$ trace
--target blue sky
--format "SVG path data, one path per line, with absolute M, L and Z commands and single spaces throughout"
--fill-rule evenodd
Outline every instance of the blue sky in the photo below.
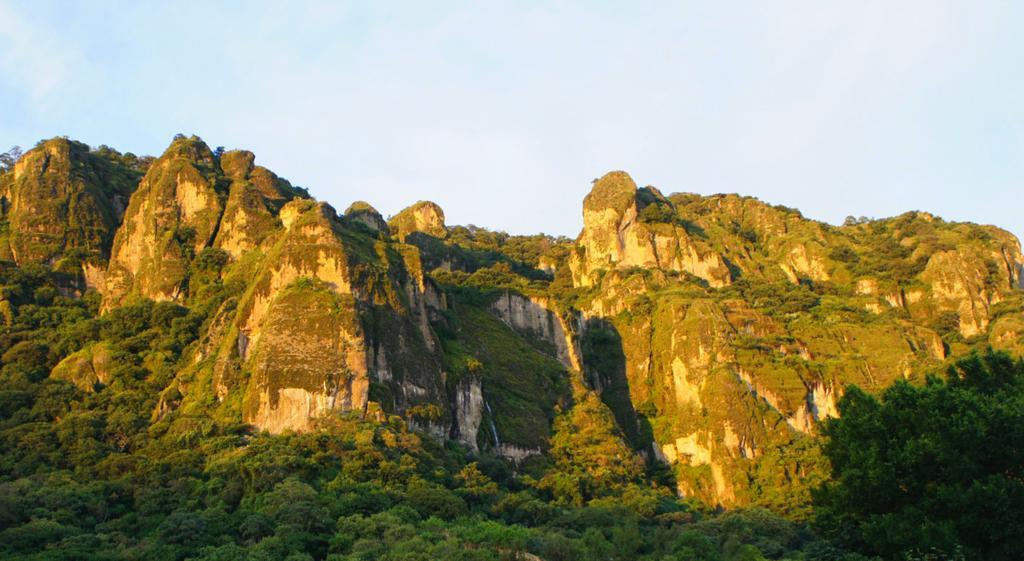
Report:
M 799 208 L 809 217 L 840 223 L 846 215 L 883 217 L 918 208 L 952 219 L 995 224 L 1024 235 L 1024 3 L 1018 2 L 442 2 L 136 2 L 0 1 L 0 150 L 60 134 L 141 154 L 160 154 L 175 133 L 199 134 L 212 146 L 253 149 L 259 162 L 342 210 L 353 200 L 366 199 L 387 215 L 421 198 L 441 203 L 451 223 L 470 223 L 513 232 L 576 235 L 581 225 L 581 202 L 593 179 L 612 169 L 626 169 L 639 182 L 670 192 L 735 192 Z

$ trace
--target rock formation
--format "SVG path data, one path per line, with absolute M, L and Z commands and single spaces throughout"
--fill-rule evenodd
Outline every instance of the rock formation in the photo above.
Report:
M 112 151 L 93 152 L 84 144 L 62 138 L 56 138 L 42 142 L 24 155 L 0 184 L 0 209 L 8 226 L 0 238 L 0 256 L 19 263 L 48 263 L 68 272 L 84 267 L 91 271 L 105 266 L 115 231 L 120 223 L 125 206 L 138 178 L 138 173 L 123 162 L 119 154 Z
M 166 310 L 192 310 L 200 333 L 154 411 L 154 420 L 183 425 L 214 416 L 275 433 L 314 430 L 322 417 L 345 413 L 383 419 L 396 414 L 424 432 L 522 463 L 534 455 L 571 456 L 596 438 L 630 474 L 645 460 L 670 465 L 681 493 L 726 506 L 752 501 L 766 465 L 785 464 L 785 450 L 817 435 L 820 421 L 838 414 L 837 404 L 849 383 L 876 392 L 897 380 L 923 381 L 922 375 L 984 344 L 1024 354 L 1023 258 L 1017 238 L 995 227 L 950 223 L 922 212 L 838 227 L 810 220 L 794 210 L 735 195 L 663 194 L 654 187 L 639 188 L 625 172 L 612 172 L 595 181 L 583 204 L 584 227 L 576 239 L 519 236 L 445 224 L 444 212 L 434 203 L 418 202 L 386 222 L 368 202 L 353 203 L 342 216 L 264 168 L 246 151 L 213 152 L 198 138 L 179 137 L 152 163 L 62 139 L 43 142 L 0 178 L 0 259 L 44 264 L 82 276 L 102 291 L 104 311 L 142 299 L 165 301 Z M 116 377 L 108 348 L 95 343 L 65 357 L 50 375 L 96 393 Z M 0 294 L 0 311 L 9 323 L 12 303 Z
M 389 235 L 390 231 L 387 223 L 376 209 L 371 205 L 363 201 L 355 201 L 345 212 L 345 217 L 351 220 L 361 223 L 372 231 L 381 233 L 385 235 Z M 443 224 L 443 217 L 440 222 Z
M 117 305 L 130 295 L 158 300 L 180 300 L 190 260 L 213 241 L 224 207 L 227 188 L 219 178 L 217 162 L 206 144 L 194 137 L 176 139 L 162 156 L 153 163 L 130 200 L 123 223 L 115 238 L 106 280 L 105 306 Z
M 388 224 L 392 233 L 400 240 L 404 241 L 411 233 L 419 233 L 443 239 L 447 234 L 443 210 L 435 203 L 428 201 L 421 201 L 401 211 L 389 220 Z

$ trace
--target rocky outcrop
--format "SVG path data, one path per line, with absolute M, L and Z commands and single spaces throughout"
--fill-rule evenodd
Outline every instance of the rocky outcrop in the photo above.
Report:
M 132 296 L 161 300 L 182 301 L 187 291 L 186 282 L 192 260 L 207 247 L 223 250 L 236 259 L 255 249 L 267 249 L 282 225 L 281 209 L 289 201 L 306 195 L 265 168 L 254 165 L 254 154 L 237 149 L 215 157 L 206 144 L 196 137 L 177 137 L 159 159 L 153 162 L 130 201 L 123 224 L 115 237 L 110 264 L 105 274 L 104 307 L 109 308 Z
M 284 204 L 298 195 L 288 182 L 280 178 L 265 168 L 254 165 L 254 155 L 247 151 L 236 150 L 227 152 L 220 157 L 220 165 L 224 174 L 231 182 L 224 211 L 214 243 L 215 247 L 223 249 L 236 258 L 249 251 L 260 247 L 281 225 L 277 215 Z
M 453 427 L 452 436 L 475 452 L 479 450 L 477 439 L 484 412 L 485 405 L 479 379 L 468 379 L 460 382 L 456 388 L 455 393 L 454 413 L 455 421 Z
M 437 204 L 429 201 L 421 201 L 402 210 L 387 222 L 392 234 L 400 240 L 404 241 L 410 234 L 417 233 L 423 234 L 437 238 L 445 238 L 447 234 L 444 212 Z
M 549 301 L 541 298 L 525 296 L 505 290 L 491 306 L 491 310 L 505 323 L 517 331 L 527 336 L 549 344 L 553 350 L 552 356 L 560 361 L 566 368 L 582 372 L 582 367 L 577 340 L 575 335 L 576 331 L 563 317 L 551 309 Z
M 1024 311 L 1003 315 L 991 323 L 988 341 L 994 348 L 1010 352 L 1017 356 L 1024 356 Z
M 220 407 L 218 413 L 273 433 L 312 430 L 320 417 L 342 411 L 362 412 L 375 419 L 400 414 L 415 428 L 520 462 L 565 441 L 553 437 L 595 426 L 585 420 L 555 433 L 561 414 L 576 415 L 583 400 L 618 442 L 673 465 L 680 492 L 723 505 L 743 504 L 762 456 L 817 433 L 820 421 L 838 415 L 837 401 L 848 383 L 876 392 L 898 379 L 920 380 L 920 375 L 981 341 L 1018 353 L 1024 352 L 1019 244 L 1011 235 L 990 227 L 948 224 L 920 213 L 839 228 L 808 220 L 794 210 L 735 195 L 664 195 L 653 187 L 638 188 L 624 171 L 600 177 L 584 202 L 584 227 L 576 241 L 495 235 L 480 229 L 447 229 L 442 209 L 430 202 L 416 203 L 386 222 L 368 203 L 354 203 L 343 216 L 256 164 L 250 151 L 215 154 L 198 138 L 179 138 L 149 167 L 120 220 L 116 195 L 131 189 L 96 190 L 107 161 L 73 143 L 48 141 L 0 180 L 10 239 L 5 247 L 19 259 L 58 262 L 84 247 L 83 277 L 105 288 L 105 309 L 136 296 L 202 306 L 211 311 L 187 364 L 161 399 L 153 418 L 173 418 L 177 409 Z M 110 381 L 109 350 L 98 344 L 67 357 L 51 375 L 91 392 Z M 73 212 L 40 207 L 44 191 L 61 200 L 94 201 Z M 60 218 L 49 225 L 33 216 L 53 213 Z M 68 245 L 45 245 L 62 234 Z M 89 215 L 88 228 L 72 220 Z
M 831 278 L 823 255 L 826 251 L 818 244 L 796 243 L 789 247 L 779 265 L 789 281 L 795 284 L 799 283 L 801 279 L 808 279 L 814 281 L 827 281 Z
M 333 410 L 364 410 L 370 401 L 383 402 L 384 410 L 400 412 L 420 404 L 444 404 L 443 377 L 433 335 L 427 322 L 427 285 L 413 253 L 406 247 L 390 246 L 344 227 L 331 206 L 307 200 L 295 200 L 282 207 L 280 214 L 284 230 L 277 234 L 252 285 L 239 306 L 232 333 L 220 347 L 214 384 L 223 399 L 245 383 L 243 418 L 259 428 L 273 432 L 308 429 L 315 418 Z
M 101 342 L 90 345 L 68 356 L 54 367 L 50 375 L 51 379 L 68 381 L 80 389 L 87 392 L 93 392 L 98 385 L 105 385 L 110 381 L 112 368 L 114 363 L 110 344 Z
M 597 281 L 601 271 L 618 268 L 623 269 L 638 267 L 689 273 L 704 280 L 712 286 L 723 286 L 731 283 L 731 275 L 722 257 L 691 236 L 677 217 L 673 204 L 654 188 L 638 189 L 630 176 L 623 171 L 609 173 L 597 180 L 584 202 L 584 227 L 577 241 L 577 251 L 572 255 L 570 263 L 574 283 L 579 286 L 593 286 Z
M 105 266 L 115 231 L 120 223 L 125 206 L 138 178 L 137 172 L 122 162 L 116 152 L 92 152 L 87 145 L 64 138 L 55 138 L 43 142 L 25 154 L 16 164 L 4 182 L 0 209 L 8 224 L 9 236 L 0 235 L 0 244 L 8 246 L 10 257 L 18 263 L 47 263 L 72 271 L 85 264 L 91 267 Z M 74 263 L 57 263 L 69 259 Z
M 345 212 L 345 217 L 351 220 L 362 224 L 372 231 L 381 233 L 385 235 L 389 235 L 390 231 L 387 223 L 376 209 L 368 203 L 361 201 L 355 201 Z M 440 222 L 443 227 L 443 214 Z
M 1013 286 L 1015 273 L 1012 268 L 1004 269 L 996 268 L 1002 278 L 996 283 L 992 283 L 990 263 L 975 251 L 950 250 L 939 252 L 931 256 L 921 278 L 930 286 L 930 296 L 928 303 L 939 313 L 947 311 L 957 313 L 959 320 L 959 331 L 965 338 L 981 334 L 987 329 L 990 313 L 990 307 L 1000 299 L 999 285 L 1005 290 Z
M 246 338 L 252 342 L 245 353 L 245 363 L 252 374 L 245 395 L 244 419 L 261 429 L 276 433 L 291 430 L 299 431 L 308 429 L 312 420 L 332 410 L 362 410 L 367 404 L 370 381 L 367 368 L 366 339 L 351 295 L 340 294 L 326 283 L 298 280 L 276 292 L 258 324 L 250 327 Z
M 217 230 L 226 198 L 225 186 L 219 180 L 219 167 L 207 145 L 196 137 L 188 138 L 181 137 L 175 140 L 163 155 L 153 163 L 130 200 L 123 223 L 115 236 L 111 258 L 105 281 L 104 304 L 107 308 L 119 304 L 128 296 L 135 295 L 159 301 L 180 300 L 189 264 L 193 256 L 211 243 Z
M 843 268 L 828 257 L 831 244 L 835 243 L 832 226 L 807 219 L 794 209 L 765 203 L 755 198 L 729 194 L 705 196 L 687 193 L 676 193 L 668 197 L 676 206 L 677 213 L 696 235 L 712 243 L 733 272 L 734 277 L 774 281 L 786 280 L 792 283 L 811 281 L 836 281 L 835 273 Z

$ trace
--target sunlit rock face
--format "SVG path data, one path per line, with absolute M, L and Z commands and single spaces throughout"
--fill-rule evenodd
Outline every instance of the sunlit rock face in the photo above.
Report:
M 447 233 L 444 212 L 437 204 L 429 201 L 421 201 L 397 213 L 388 223 L 391 232 L 399 239 L 403 241 L 411 234 L 420 233 L 439 238 L 445 237 Z
M 730 283 L 731 275 L 720 255 L 691 237 L 677 219 L 674 205 L 654 188 L 638 189 L 630 176 L 624 172 L 610 172 L 595 182 L 592 190 L 584 200 L 584 226 L 572 264 L 575 283 L 582 286 L 593 286 L 599 272 L 611 268 L 627 269 L 633 267 L 656 268 L 668 271 L 685 272 L 703 279 L 713 286 L 722 286 Z
M 269 431 L 306 430 L 311 420 L 331 410 L 364 410 L 370 400 L 385 401 L 385 409 L 401 411 L 423 404 L 445 404 L 441 363 L 427 318 L 428 289 L 415 252 L 407 246 L 393 245 L 347 229 L 331 207 L 303 199 L 287 204 L 281 211 L 283 227 L 240 306 L 235 321 L 235 340 L 222 346 L 219 364 L 239 364 L 241 368 L 223 368 L 214 379 L 218 393 L 226 397 L 249 373 L 244 400 L 244 420 Z
M 571 317 L 569 321 L 554 310 L 550 301 L 542 298 L 525 296 L 509 291 L 504 291 L 491 306 L 492 311 L 505 323 L 517 331 L 550 344 L 553 349 L 552 355 L 556 358 L 567 368 L 579 371 L 583 369 L 575 333 L 576 327 L 572 325 L 573 321 L 578 322 L 579 318 Z
M 576 240 L 520 237 L 445 224 L 444 212 L 432 202 L 415 203 L 387 221 L 367 202 L 355 202 L 341 215 L 257 164 L 249 151 L 212 152 L 197 138 L 180 138 L 148 167 L 122 214 L 115 215 L 107 246 L 82 243 L 99 257 L 81 263 L 82 276 L 103 290 L 104 310 L 140 297 L 208 310 L 189 362 L 159 400 L 153 418 L 216 414 L 274 433 L 315 430 L 320 418 L 345 412 L 383 418 L 395 414 L 427 433 L 459 443 L 471 452 L 496 454 L 521 463 L 572 441 L 578 431 L 602 426 L 600 437 L 624 464 L 656 460 L 672 466 L 679 493 L 726 506 L 750 503 L 764 462 L 784 464 L 785 450 L 817 436 L 821 421 L 839 414 L 837 403 L 850 383 L 876 392 L 902 378 L 918 383 L 924 373 L 982 343 L 1024 353 L 1019 242 L 993 227 L 947 223 L 924 213 L 837 227 L 804 218 L 798 211 L 735 195 L 662 194 L 656 187 L 639 188 L 625 172 L 612 172 L 595 181 L 583 205 L 584 228 Z M 109 357 L 103 347 L 92 347 L 64 359 L 51 375 L 95 392 L 110 380 Z M 6 220 L 15 222 L 12 185 L 45 185 L 63 160 L 59 142 L 44 171 L 39 150 L 2 179 Z M 66 247 L 31 258 L 61 260 Z M 21 200 L 18 213 L 31 213 Z
M 65 272 L 81 271 L 87 283 L 94 284 L 101 280 L 94 272 L 105 267 L 112 241 L 130 195 L 138 180 L 139 174 L 120 154 L 113 151 L 92 151 L 84 144 L 63 138 L 55 138 L 42 142 L 23 155 L 10 172 L 0 176 L 0 213 L 9 225 L 0 235 L 0 256 L 22 265 L 30 263 L 48 263 Z
M 184 280 L 192 257 L 212 242 L 223 211 L 226 192 L 223 184 L 218 181 L 217 165 L 209 148 L 200 139 L 177 138 L 162 156 L 153 163 L 131 198 L 122 225 L 115 236 L 110 263 L 106 276 L 105 306 L 109 308 L 122 302 L 123 298 L 134 295 L 159 301 L 181 300 Z
M 280 211 L 284 204 L 302 194 L 265 168 L 254 165 L 254 155 L 247 151 L 230 151 L 216 157 L 199 138 L 176 138 L 160 158 L 153 162 L 128 204 L 123 223 L 115 236 L 110 264 L 105 274 L 104 306 L 109 308 L 130 297 L 141 297 L 161 301 L 184 301 L 186 283 L 193 260 L 208 248 L 220 249 L 235 259 L 252 250 L 266 249 L 266 244 L 281 227 Z
M 570 256 L 572 283 L 587 296 L 576 301 L 587 326 L 582 334 L 582 367 L 627 434 L 634 434 L 634 446 L 675 467 L 680 492 L 725 505 L 749 501 L 748 475 L 761 458 L 802 438 L 816 436 L 821 420 L 839 415 L 836 403 L 849 383 L 877 392 L 899 379 L 913 378 L 966 350 L 965 344 L 987 334 L 1001 348 L 1019 349 L 1021 298 L 1019 288 L 1022 258 L 1017 240 L 1002 230 L 982 226 L 949 224 L 924 213 L 909 213 L 893 219 L 835 227 L 805 219 L 796 211 L 733 195 L 663 195 L 653 188 L 638 189 L 626 173 L 612 172 L 596 181 L 584 204 L 584 227 Z M 699 259 L 676 258 L 688 246 Z
M 247 151 L 237 150 L 227 152 L 220 157 L 220 165 L 223 173 L 230 182 L 225 208 L 213 246 L 223 249 L 236 258 L 248 251 L 260 248 L 280 226 L 278 215 L 282 206 L 297 195 L 287 181 L 281 179 L 265 168 L 254 165 L 254 155 Z
M 353 221 L 360 223 L 371 231 L 386 235 L 390 235 L 390 230 L 387 223 L 382 216 L 373 206 L 366 202 L 362 201 L 355 201 L 345 212 L 345 217 Z M 443 225 L 443 214 L 441 220 L 442 227 Z

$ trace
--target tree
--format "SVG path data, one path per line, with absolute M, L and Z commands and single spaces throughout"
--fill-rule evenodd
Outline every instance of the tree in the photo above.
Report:
M 0 154 L 0 172 L 6 172 L 13 168 L 16 163 L 23 155 L 21 148 L 18 146 L 12 146 L 7 152 Z
M 815 494 L 818 528 L 838 542 L 859 551 L 889 559 L 925 557 L 997 560 L 1015 559 L 1024 548 L 1024 426 L 1024 361 L 1012 359 L 1008 354 L 990 351 L 960 360 L 949 369 L 946 381 L 933 376 L 921 387 L 900 381 L 883 393 L 881 401 L 852 386 L 839 403 L 841 418 L 828 421 L 823 431 L 827 439 L 824 449 L 832 467 L 833 479 Z

